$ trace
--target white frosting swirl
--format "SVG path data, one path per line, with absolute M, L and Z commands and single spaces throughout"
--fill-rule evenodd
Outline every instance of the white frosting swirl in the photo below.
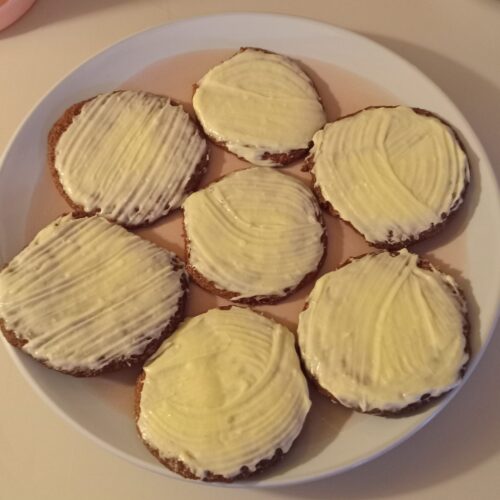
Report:
M 219 289 L 236 293 L 235 299 L 264 296 L 284 296 L 289 289 L 297 286 L 307 274 L 316 271 L 324 252 L 323 235 L 324 229 L 320 220 L 320 209 L 312 193 L 301 181 L 270 168 L 254 167 L 233 173 L 189 196 L 183 204 L 185 230 L 188 243 L 189 264 Z
M 204 478 L 207 471 L 230 478 L 239 474 L 241 467 L 246 466 L 253 471 L 260 460 L 272 458 L 278 448 L 286 453 L 301 430 L 310 406 L 307 384 L 300 367 L 292 333 L 283 326 L 248 309 L 233 307 L 228 310 L 213 309 L 202 315 L 186 320 L 174 334 L 164 342 L 152 359 L 144 366 L 145 378 L 140 397 L 140 412 L 137 424 L 142 437 L 164 459 L 169 458 L 182 461 L 198 478 Z
M 325 113 L 317 93 L 310 79 L 294 61 L 281 55 L 253 49 L 245 49 L 210 70 L 199 82 L 193 98 L 194 109 L 206 133 L 219 142 L 223 142 L 229 151 L 254 164 L 272 166 L 279 163 L 263 158 L 264 153 L 279 154 L 308 147 L 314 133 L 323 126 L 326 120 Z
M 341 218 L 349 222 L 371 243 L 381 243 L 388 242 L 394 245 L 404 245 L 405 241 L 442 222 L 443 217 L 460 206 L 464 188 L 469 180 L 469 167 L 467 158 L 449 127 L 436 118 L 418 114 L 410 108 L 399 106 L 394 108 L 376 108 L 364 110 L 352 116 L 330 123 L 314 135 L 314 145 L 311 151 L 313 164 L 312 172 L 323 197 L 337 211 Z
M 396 411 L 420 400 L 423 395 L 437 396 L 456 386 L 460 379 L 460 372 L 467 360 L 464 318 L 466 306 L 453 279 L 432 267 L 428 269 L 418 266 L 418 256 L 402 249 L 397 255 L 386 252 L 367 255 L 323 276 L 316 284 L 308 299 L 308 306 L 299 316 L 298 337 L 302 357 L 309 372 L 317 379 L 318 383 L 344 405 L 367 411 L 373 410 Z
M 0 274 L 0 316 L 6 328 L 14 332 L 17 338 L 26 342 L 22 348 L 32 356 L 56 369 L 66 371 L 97 371 L 111 362 L 121 361 L 142 354 L 149 343 L 159 336 L 179 309 L 179 303 L 184 293 L 181 280 L 184 274 L 173 254 L 136 236 L 98 216 L 77 218 L 67 215 L 58 219 L 40 231 L 31 243 L 9 263 Z
M 87 102 L 60 138 L 56 146 L 55 168 L 62 186 L 70 199 L 89 213 L 96 211 L 108 218 L 124 225 L 133 226 L 151 222 L 179 207 L 186 195 L 186 187 L 200 162 L 207 157 L 207 144 L 195 125 L 181 106 L 173 105 L 169 98 L 136 91 L 121 91 L 99 95 Z

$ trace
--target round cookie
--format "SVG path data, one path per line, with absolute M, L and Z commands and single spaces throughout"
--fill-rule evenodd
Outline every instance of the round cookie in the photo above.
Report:
M 208 162 L 208 146 L 202 132 L 180 105 L 176 104 L 170 98 L 140 91 L 117 91 L 99 95 L 71 106 L 53 126 L 48 137 L 48 162 L 58 189 L 74 210 L 90 214 L 98 213 L 113 221 L 128 227 L 149 224 L 180 206 L 186 195 L 193 190 L 206 170 Z
M 425 238 L 437 232 L 462 203 L 470 177 L 469 162 L 464 148 L 458 136 L 448 124 L 430 112 L 421 109 L 397 106 L 393 107 L 370 107 L 328 124 L 313 137 L 314 144 L 305 169 L 310 170 L 314 181 L 314 188 L 321 202 L 335 215 L 346 221 L 366 239 L 368 243 L 379 248 L 398 249 Z
M 0 272 L 0 326 L 8 341 L 48 367 L 74 376 L 90 376 L 143 362 L 153 353 L 162 341 L 182 321 L 187 284 L 182 262 L 172 253 L 134 235 L 99 216 L 81 217 L 66 215 L 53 222 L 40 231 L 31 243 Z
M 254 167 L 231 173 L 188 197 L 183 205 L 184 223 L 186 246 L 186 267 L 193 279 L 203 288 L 232 301 L 251 304 L 272 303 L 282 299 L 313 278 L 323 261 L 326 250 L 326 234 L 319 206 L 313 194 L 301 181 L 273 169 L 265 167 Z
M 286 165 L 306 155 L 310 147 L 313 134 L 325 124 L 326 116 L 320 98 L 311 80 L 298 64 L 288 57 L 260 49 L 242 48 L 239 52 L 210 70 L 195 86 L 193 105 L 196 114 L 206 134 L 214 141 L 239 157 L 255 165 L 274 166 Z
M 459 383 L 469 359 L 467 306 L 462 294 L 453 278 L 439 271 L 428 262 L 404 249 L 397 252 L 386 252 L 365 255 L 351 260 L 336 270 L 325 275 L 317 281 L 299 318 L 298 341 L 304 367 L 319 389 L 335 402 L 362 412 L 387 415 L 391 415 L 414 409 L 452 389 Z
M 158 350 L 145 365 L 136 385 L 136 417 L 139 434 L 148 448 L 159 461 L 178 474 L 191 479 L 228 482 L 250 476 L 276 461 L 289 450 L 301 430 L 310 407 L 307 383 L 301 369 L 295 346 L 294 335 L 282 325 L 248 309 L 233 306 L 228 308 L 214 309 L 193 318 L 188 318 Z

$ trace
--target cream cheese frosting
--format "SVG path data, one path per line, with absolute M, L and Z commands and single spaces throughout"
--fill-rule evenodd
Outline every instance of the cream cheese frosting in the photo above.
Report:
M 308 149 L 313 135 L 326 121 L 325 112 L 314 86 L 303 70 L 292 60 L 281 55 L 247 48 L 213 68 L 200 80 L 193 97 L 193 104 L 196 114 L 206 133 L 218 142 L 224 143 L 226 148 L 238 156 L 254 164 L 272 166 L 280 163 L 264 157 L 264 153 L 277 154 L 285 154 L 295 150 Z
M 405 249 L 396 254 L 387 252 L 369 254 L 325 275 L 318 280 L 307 301 L 307 307 L 299 316 L 298 339 L 302 358 L 307 369 L 322 387 L 344 405 L 366 411 L 377 410 L 395 412 L 419 401 L 423 395 L 437 396 L 455 387 L 461 378 L 461 371 L 468 360 L 466 334 L 466 305 L 453 278 L 436 270 L 431 264 L 429 268 L 419 266 L 419 257 Z
M 119 91 L 99 95 L 83 105 L 82 109 L 59 139 L 55 152 L 55 167 L 61 184 L 68 197 L 88 213 L 98 212 L 108 218 L 121 224 L 132 226 L 151 222 L 179 207 L 186 195 L 186 187 L 200 164 L 208 159 L 207 144 L 194 123 L 180 105 L 173 105 L 169 98 L 138 91 Z
M 470 175 L 467 157 L 450 128 L 435 117 L 418 113 L 410 108 L 400 106 L 391 108 L 370 108 L 328 124 L 314 135 L 311 153 L 312 173 L 323 198 L 329 203 L 342 219 L 346 220 L 372 244 L 389 244 L 395 247 L 404 245 L 425 231 L 442 222 L 447 215 L 459 207 Z
M 158 339 L 178 311 L 185 291 L 184 274 L 180 261 L 171 253 L 146 241 L 99 216 L 76 218 L 66 214 L 40 231 L 31 243 L 4 268 L 0 275 L 0 317 L 7 329 L 13 331 L 18 339 L 26 343 L 21 348 L 35 358 L 58 370 L 69 372 L 97 372 L 111 362 L 119 362 L 140 355 L 153 340 Z
M 186 320 L 172 336 L 167 339 L 144 367 L 145 376 L 140 397 L 137 426 L 144 441 L 164 459 L 180 460 L 199 478 L 205 478 L 207 471 L 229 478 L 237 476 L 244 465 L 254 472 L 260 460 L 272 458 L 278 449 L 286 453 L 301 430 L 310 406 L 307 384 L 301 371 L 292 333 L 280 324 L 248 309 L 236 307 L 224 310 L 214 308 L 206 313 Z
M 298 285 L 308 274 L 316 272 L 324 253 L 324 228 L 322 224 L 320 209 L 312 193 L 301 181 L 270 168 L 254 167 L 233 173 L 189 196 L 183 204 L 189 271 L 192 267 L 207 280 L 214 284 L 218 289 L 235 293 L 234 300 L 253 297 L 284 296 Z

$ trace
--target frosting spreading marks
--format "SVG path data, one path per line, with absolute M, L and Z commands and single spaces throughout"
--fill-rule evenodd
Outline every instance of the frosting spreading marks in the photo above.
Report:
M 173 335 L 166 340 L 144 368 L 145 376 L 140 396 L 138 428 L 144 441 L 164 459 L 176 459 L 183 462 L 198 478 L 206 478 L 207 471 L 229 478 L 238 476 L 243 466 L 254 472 L 260 460 L 272 458 L 278 449 L 286 453 L 299 433 L 310 407 L 307 384 L 301 371 L 292 333 L 278 323 L 248 309 L 234 307 L 225 310 L 213 309 L 204 314 L 186 320 Z
M 423 396 L 434 397 L 448 391 L 459 383 L 461 372 L 468 360 L 466 341 L 466 305 L 453 278 L 436 270 L 419 266 L 417 255 L 402 250 L 396 254 L 386 252 L 366 255 L 320 278 L 308 298 L 308 306 L 299 316 L 298 337 L 301 355 L 307 369 L 321 386 L 343 405 L 361 410 L 395 412 L 420 401 Z
M 152 341 L 158 340 L 178 311 L 185 293 L 185 274 L 177 258 L 171 253 L 136 236 L 98 216 L 78 218 L 67 215 L 58 219 L 40 231 L 31 243 L 7 265 L 0 274 L 0 315 L 6 328 L 15 333 L 17 338 L 25 342 L 22 349 L 38 360 L 57 370 L 73 373 L 79 372 L 95 374 L 111 363 L 126 361 L 141 355 Z
M 207 144 L 194 123 L 180 105 L 173 105 L 169 98 L 138 91 L 119 91 L 99 95 L 83 105 L 81 111 L 60 138 L 56 146 L 54 166 L 64 191 L 72 201 L 89 213 L 97 212 L 123 225 L 133 226 L 151 222 L 180 206 L 185 197 L 188 184 L 200 165 L 204 164 L 208 158 Z
M 372 244 L 384 246 L 401 247 L 441 222 L 461 205 L 465 187 L 469 181 L 469 167 L 467 158 L 450 128 L 435 117 L 417 113 L 409 108 L 400 106 L 392 108 L 371 108 L 330 123 L 314 135 L 311 155 L 315 185 L 321 192 L 322 197 L 331 205 L 341 218 L 347 221 Z
M 321 221 L 321 211 L 311 191 L 301 181 L 270 168 L 254 167 L 233 173 L 189 196 L 183 204 L 185 232 L 186 230 L 188 270 L 194 270 L 214 285 L 217 289 L 234 293 L 232 300 L 271 296 L 282 297 L 298 286 L 305 277 L 317 270 L 324 254 L 324 228 Z
M 222 142 L 229 151 L 254 164 L 271 166 L 279 164 L 269 158 L 264 158 L 265 153 L 276 154 L 286 154 L 296 150 L 307 149 L 314 133 L 323 126 L 326 121 L 325 113 L 317 93 L 310 79 L 297 64 L 287 57 L 254 49 L 245 49 L 212 69 L 199 81 L 193 99 L 193 105 L 198 118 L 206 133 L 218 142 Z

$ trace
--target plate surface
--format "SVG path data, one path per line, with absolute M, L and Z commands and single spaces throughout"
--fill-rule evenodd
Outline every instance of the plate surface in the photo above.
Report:
M 314 60 L 335 66 L 337 72 L 344 72 L 379 89 L 394 101 L 434 111 L 454 125 L 465 140 L 472 160 L 472 181 L 466 201 L 459 214 L 441 236 L 412 247 L 414 251 L 428 254 L 432 260 L 455 276 L 465 291 L 471 311 L 473 359 L 466 378 L 476 365 L 492 333 L 497 314 L 500 292 L 500 268 L 497 257 L 500 253 L 499 192 L 490 164 L 477 138 L 464 118 L 448 98 L 429 79 L 408 63 L 388 50 L 361 36 L 325 24 L 292 17 L 258 14 L 226 14 L 185 20 L 143 32 L 116 44 L 85 63 L 65 78 L 39 103 L 21 126 L 8 148 L 0 165 L 0 256 L 2 264 L 12 258 L 55 213 L 33 210 L 44 206 L 42 183 L 47 182 L 45 169 L 46 139 L 49 128 L 69 105 L 99 93 L 117 88 L 158 61 L 201 50 L 236 49 L 241 46 L 256 46 L 283 53 L 304 61 Z M 365 462 L 383 453 L 414 433 L 440 411 L 457 390 L 417 415 L 399 419 L 388 419 L 358 414 L 336 407 L 317 395 L 313 395 L 314 411 L 296 445 L 278 466 L 253 481 L 239 484 L 259 486 L 285 485 L 332 475 Z M 120 456 L 150 470 L 176 478 L 151 457 L 137 437 L 132 416 L 133 400 L 132 386 L 138 371 L 127 371 L 90 380 L 72 378 L 49 370 L 8 346 L 10 352 L 19 368 L 42 397 L 65 418 L 94 440 Z M 343 245 L 342 240 L 335 235 L 331 245 Z M 335 95 L 335 81 L 325 84 Z M 339 98 L 338 107 L 342 113 L 347 107 Z

